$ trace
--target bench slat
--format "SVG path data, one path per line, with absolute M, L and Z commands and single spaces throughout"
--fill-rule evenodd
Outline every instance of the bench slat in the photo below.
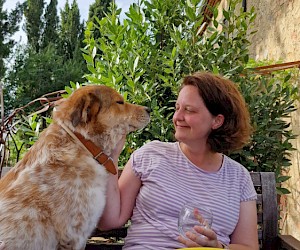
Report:
M 278 245 L 277 241 L 278 229 L 278 216 L 277 197 L 276 190 L 275 173 L 271 172 L 261 172 L 260 175 L 261 175 L 263 207 L 263 245 L 265 249 L 277 249 Z

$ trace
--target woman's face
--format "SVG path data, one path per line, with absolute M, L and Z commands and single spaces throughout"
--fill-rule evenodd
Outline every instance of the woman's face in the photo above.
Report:
M 176 110 L 173 117 L 173 121 L 175 128 L 175 136 L 178 141 L 185 143 L 193 142 L 195 141 L 200 142 L 198 141 L 206 142 L 207 139 L 212 129 L 215 129 L 222 125 L 223 119 L 221 122 L 219 115 L 215 117 L 208 110 L 199 94 L 197 87 L 190 85 L 186 85 L 180 90 L 176 104 Z

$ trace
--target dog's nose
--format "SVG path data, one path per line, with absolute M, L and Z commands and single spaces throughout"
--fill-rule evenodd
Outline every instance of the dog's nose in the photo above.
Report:
M 149 114 L 151 113 L 151 109 L 149 107 L 145 107 L 146 112 Z

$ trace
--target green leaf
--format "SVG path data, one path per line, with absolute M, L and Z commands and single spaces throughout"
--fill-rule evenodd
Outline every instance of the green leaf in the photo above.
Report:
M 284 82 L 287 82 L 291 79 L 292 75 L 288 74 L 290 75 L 288 75 L 284 78 Z
M 133 71 L 135 72 L 137 66 L 139 61 L 139 56 L 137 56 L 134 62 Z
M 276 189 L 278 194 L 280 195 L 284 195 L 292 193 L 288 190 L 289 189 L 278 187 Z
M 218 68 L 214 65 L 212 65 L 214 75 L 215 74 L 219 74 L 219 72 Z
M 84 54 L 83 55 L 83 56 L 87 63 L 92 64 L 93 64 L 93 58 L 91 56 Z
M 91 65 L 87 65 L 88 70 L 92 73 L 95 74 L 97 73 L 96 69 L 92 66 Z
M 291 178 L 291 176 L 280 176 L 277 178 L 277 182 L 280 183 L 284 182 Z
M 174 59 L 176 55 L 177 51 L 177 48 L 175 47 L 173 47 L 171 55 L 171 58 Z
M 92 51 L 92 59 L 94 59 L 97 53 L 97 47 L 95 46 Z
M 223 15 L 228 22 L 230 19 L 229 12 L 224 9 L 223 10 Z

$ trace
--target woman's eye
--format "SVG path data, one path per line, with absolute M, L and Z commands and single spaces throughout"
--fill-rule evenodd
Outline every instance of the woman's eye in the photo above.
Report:
M 187 109 L 189 108 L 185 109 L 187 113 L 188 112 L 190 113 L 194 111 L 191 109 Z
M 115 103 L 120 104 L 124 104 L 124 101 L 118 101 Z

